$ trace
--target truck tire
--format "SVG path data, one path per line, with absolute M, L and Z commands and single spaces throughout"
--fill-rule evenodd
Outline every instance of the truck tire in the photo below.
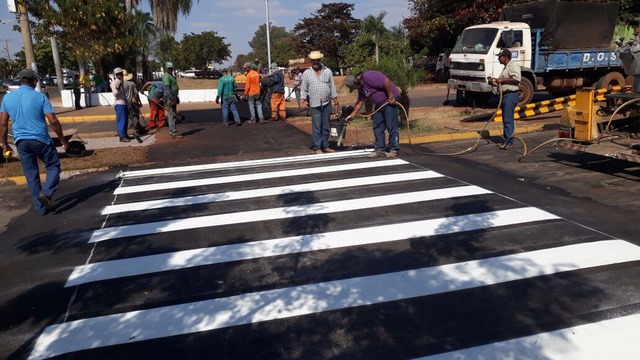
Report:
M 625 87 L 625 80 L 623 76 L 618 72 L 610 72 L 600 78 L 597 85 L 597 89 L 609 89 L 614 86 L 620 86 Z
M 529 104 L 533 98 L 534 93 L 534 89 L 533 85 L 529 79 L 522 77 L 519 87 L 519 92 L 520 90 L 519 97 L 518 106 L 523 106 Z

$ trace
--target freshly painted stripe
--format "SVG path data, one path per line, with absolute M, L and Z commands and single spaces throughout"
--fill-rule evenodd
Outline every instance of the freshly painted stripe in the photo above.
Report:
M 554 331 L 476 347 L 452 352 L 419 358 L 421 360 L 451 360 L 474 359 L 534 359 L 555 360 L 578 359 L 601 359 L 634 360 L 638 359 L 640 352 L 640 343 L 637 338 L 640 333 L 640 314 L 626 316 Z
M 640 260 L 640 247 L 621 240 L 607 240 L 560 247 L 435 267 L 423 268 L 391 273 L 331 281 L 252 293 L 222 298 L 72 321 L 47 327 L 39 337 L 29 358 L 39 359 L 81 350 L 148 340 L 305 315 L 450 292 L 595 267 Z
M 174 198 L 128 203 L 107 206 L 102 210 L 102 215 L 114 214 L 118 213 L 149 210 L 169 207 L 191 205 L 252 198 L 259 197 L 315 191 L 338 189 L 352 187 L 418 180 L 443 177 L 443 175 L 430 171 L 421 171 L 419 172 L 400 173 L 385 175 L 342 179 L 329 181 L 290 185 L 267 188 L 238 191 Z
M 245 168 L 251 166 L 259 166 L 280 164 L 293 163 L 308 161 L 315 161 L 353 157 L 364 156 L 369 154 L 373 150 L 356 150 L 352 151 L 338 152 L 323 154 L 320 156 L 315 154 L 280 158 L 276 158 L 230 162 L 200 165 L 165 168 L 122 172 L 117 176 L 121 178 L 129 178 L 151 176 L 160 176 L 169 174 L 186 173 L 205 171 L 225 170 L 239 168 Z
M 176 181 L 143 185 L 119 187 L 114 191 L 114 195 L 143 192 L 148 191 L 168 190 L 181 188 L 220 184 L 267 179 L 288 177 L 312 174 L 335 172 L 363 169 L 378 168 L 392 166 L 405 165 L 410 163 L 400 159 L 394 159 L 387 161 L 376 161 L 351 164 L 336 165 L 287 170 L 259 173 L 209 178 Z
M 355 229 L 266 240 L 174 252 L 126 259 L 121 259 L 84 265 L 75 268 L 66 283 L 67 287 L 98 281 L 193 267 L 272 256 L 364 245 L 460 232 L 548 220 L 558 219 L 556 216 L 535 208 L 520 208 L 498 211 L 386 225 Z
M 474 186 L 462 186 L 450 188 L 440 189 L 387 195 L 296 206 L 220 214 L 182 219 L 121 226 L 101 229 L 94 231 L 89 241 L 91 243 L 125 237 L 218 226 L 297 217 L 388 206 L 450 198 L 478 195 L 491 193 L 490 191 Z

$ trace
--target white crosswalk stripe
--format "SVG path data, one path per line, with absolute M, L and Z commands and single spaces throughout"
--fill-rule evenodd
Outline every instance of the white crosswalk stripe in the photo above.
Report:
M 37 340 L 29 358 L 40 359 L 83 351 L 83 357 L 118 357 L 118 346 L 127 344 L 127 355 L 146 353 L 145 344 L 157 339 L 175 339 L 178 349 L 180 336 L 199 333 L 216 338 L 216 330 L 283 321 L 330 321 L 336 316 L 355 327 L 358 322 L 378 319 L 380 306 L 402 305 L 385 319 L 411 315 L 417 301 L 425 309 L 469 298 L 469 290 L 490 294 L 524 283 L 526 288 L 543 288 L 558 279 L 640 261 L 640 247 L 573 224 L 546 211 L 527 206 L 488 191 L 415 166 L 403 160 L 368 160 L 363 152 L 330 156 L 298 157 L 127 172 L 120 174 L 124 184 L 113 193 L 117 202 L 104 208 L 105 226 L 94 231 L 88 241 L 95 245 L 95 257 L 72 270 L 65 287 L 75 287 L 78 296 L 70 306 L 71 320 L 47 326 Z M 392 340 L 366 349 L 371 332 L 353 333 L 351 349 L 337 357 L 452 359 L 507 358 L 578 358 L 610 358 L 606 343 L 593 340 L 609 336 L 618 328 L 633 334 L 640 328 L 639 316 L 619 316 L 587 324 L 559 319 L 558 327 L 551 331 L 532 330 L 506 340 L 496 337 L 475 344 L 460 333 L 412 334 L 409 347 L 400 340 L 404 325 L 391 329 L 379 324 L 366 327 L 397 335 Z M 195 282 L 211 273 L 220 281 L 202 280 L 203 289 L 191 295 L 187 284 L 178 291 L 141 289 L 131 285 L 150 277 L 179 282 L 182 276 Z M 265 331 L 255 336 L 265 341 L 252 356 L 260 359 L 262 346 L 283 347 L 267 339 L 289 329 L 292 324 L 271 329 L 244 328 L 244 332 Z M 192 186 L 233 184 L 233 190 L 189 195 Z M 421 338 L 450 339 L 459 336 L 461 345 L 436 348 Z M 224 336 L 213 341 L 220 351 L 237 338 Z M 265 352 L 267 358 L 306 358 L 300 355 Z M 244 182 L 267 179 L 278 180 L 255 189 Z M 305 336 L 296 340 L 298 348 L 306 346 L 321 350 Z M 621 354 L 632 354 L 635 345 L 617 342 Z M 126 291 L 141 295 L 141 300 L 127 300 Z M 372 315 L 341 317 L 351 311 Z M 298 180 L 297 176 L 311 174 L 314 179 Z M 190 344 L 190 355 L 198 357 L 197 349 Z M 331 215 L 316 222 L 307 217 Z M 487 306 L 491 303 L 473 302 L 475 306 Z M 388 209 L 403 209 L 388 216 Z M 332 342 L 325 335 L 316 341 Z M 337 191 L 346 198 L 335 201 Z M 217 354 L 222 358 L 243 356 Z M 574 302 L 588 301 L 580 295 Z M 290 204 L 281 195 L 295 199 Z M 323 333 L 333 332 L 319 325 Z

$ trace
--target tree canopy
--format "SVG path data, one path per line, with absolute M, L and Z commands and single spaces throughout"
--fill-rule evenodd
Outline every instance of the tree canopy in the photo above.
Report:
M 275 62 L 282 66 L 288 64 L 288 60 L 294 58 L 295 56 L 292 50 L 293 33 L 287 31 L 285 27 L 274 26 L 272 25 L 270 29 L 271 52 L 272 62 Z M 268 53 L 267 49 L 266 28 L 266 24 L 261 24 L 256 31 L 253 38 L 248 42 L 252 50 L 247 56 L 251 59 L 258 58 L 263 64 L 267 64 Z
M 181 62 L 187 66 L 191 66 L 202 70 L 206 70 L 208 66 L 215 63 L 219 64 L 230 58 L 231 54 L 228 44 L 224 42 L 225 38 L 218 36 L 215 31 L 206 31 L 199 34 L 192 33 L 184 36 L 180 44 Z

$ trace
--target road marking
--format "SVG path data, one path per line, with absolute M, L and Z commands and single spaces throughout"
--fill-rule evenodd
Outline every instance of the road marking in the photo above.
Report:
M 312 161 L 320 161 L 334 159 L 363 156 L 370 154 L 373 150 L 355 150 L 351 151 L 339 152 L 323 154 L 320 156 L 316 154 L 278 158 L 230 162 L 201 165 L 186 166 L 145 170 L 130 171 L 122 172 L 117 176 L 121 178 L 129 178 L 151 176 L 160 176 L 169 174 L 186 173 L 205 171 L 225 170 L 239 168 L 245 168 L 253 166 L 261 166 Z
M 273 320 L 438 294 L 565 272 L 633 261 L 640 261 L 640 247 L 621 240 L 607 240 L 554 248 L 447 265 L 318 283 L 245 294 L 229 297 L 84 319 L 48 326 L 39 337 L 29 359 L 39 359 L 81 350 L 167 337 Z
M 135 236 L 184 230 L 261 221 L 281 219 L 313 215 L 389 206 L 442 199 L 486 194 L 490 194 L 490 191 L 474 186 L 460 186 L 450 188 L 404 193 L 399 193 L 388 195 L 295 206 L 229 213 L 180 219 L 105 228 L 94 231 L 89 241 L 90 243 L 131 236 Z
M 559 219 L 558 217 L 537 208 L 520 208 L 513 209 L 441 218 L 331 232 L 312 234 L 221 246 L 196 249 L 95 263 L 76 267 L 70 276 L 65 286 L 68 287 L 98 281 L 222 263 L 265 257 L 356 246 L 468 231 L 540 221 Z
M 127 212 L 140 211 L 170 207 L 192 205 L 207 203 L 245 199 L 268 196 L 337 189 L 352 187 L 418 180 L 420 180 L 443 177 L 443 175 L 430 171 L 422 171 L 418 172 L 400 173 L 386 175 L 363 177 L 302 184 L 289 185 L 267 188 L 238 191 L 183 197 L 128 203 L 106 206 L 100 214 L 105 215 Z
M 114 191 L 114 195 L 143 192 L 148 191 L 168 190 L 181 188 L 231 183 L 250 181 L 257 181 L 267 179 L 280 178 L 313 174 L 365 169 L 378 168 L 390 166 L 406 165 L 410 163 L 400 159 L 394 159 L 386 161 L 378 161 L 349 164 L 325 166 L 279 171 L 239 175 L 188 180 L 175 181 L 162 183 L 154 183 L 145 185 L 141 185 L 120 187 Z
M 451 360 L 474 359 L 542 359 L 546 360 L 585 359 L 599 359 L 634 360 L 638 358 L 640 351 L 640 343 L 637 338 L 640 331 L 640 314 L 627 316 L 574 327 L 515 339 L 431 356 L 423 357 L 415 360 Z

